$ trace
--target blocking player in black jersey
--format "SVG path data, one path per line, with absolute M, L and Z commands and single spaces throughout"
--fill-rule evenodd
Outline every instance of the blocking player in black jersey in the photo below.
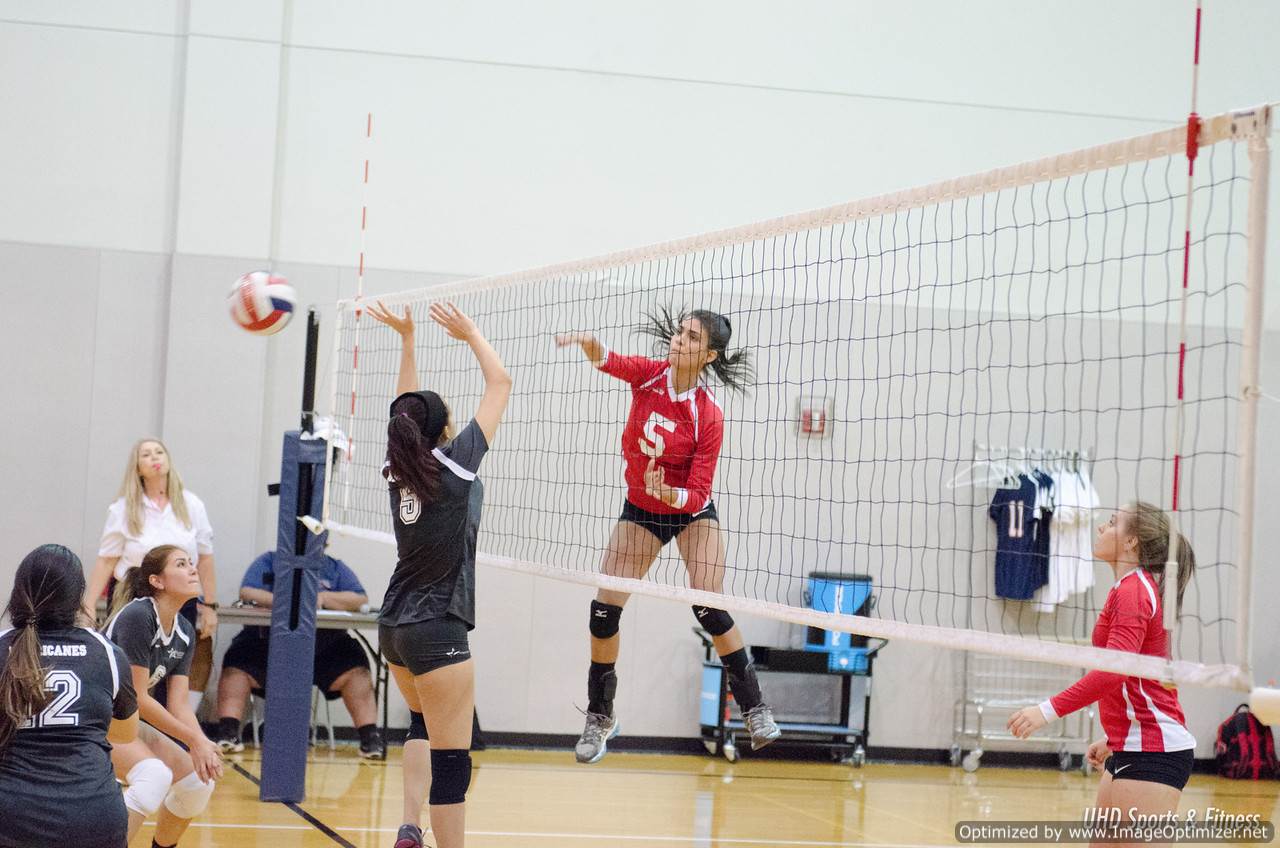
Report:
M 414 324 L 407 308 L 400 317 L 378 304 L 369 314 L 400 334 L 402 346 L 397 395 L 390 409 L 386 469 L 398 559 L 381 607 L 379 634 L 381 649 L 412 714 L 404 753 L 404 824 L 399 830 L 395 848 L 421 848 L 420 815 L 428 780 L 431 829 L 439 848 L 464 846 L 465 798 L 472 774 L 470 753 L 474 692 L 474 672 L 467 635 L 474 626 L 475 552 L 483 495 L 478 468 L 494 437 L 511 392 L 512 382 L 498 355 L 471 319 L 452 305 L 432 304 L 428 315 L 452 337 L 470 345 L 486 384 L 473 420 L 452 438 L 448 407 L 436 392 L 419 391 L 414 352 Z
M 134 689 L 122 651 L 94 631 L 76 624 L 85 583 L 82 562 L 68 549 L 59 545 L 43 545 L 26 556 L 18 567 L 6 612 L 14 627 L 0 631 L 0 848 L 17 848 L 36 845 L 72 845 L 99 848 L 122 848 L 126 843 L 126 809 L 109 760 L 111 745 L 133 741 L 139 724 Z
M 193 818 L 204 810 L 222 770 L 219 748 L 204 735 L 188 701 L 188 676 L 196 644 L 195 628 L 179 612 L 184 603 L 201 593 L 198 571 L 185 550 L 169 544 L 152 548 L 128 576 L 127 603 L 109 620 L 105 634 L 122 649 L 130 667 L 142 721 L 136 742 L 115 748 L 111 757 L 118 776 L 130 784 L 125 797 L 130 810 L 130 839 L 148 815 L 159 810 L 152 848 L 175 846 Z M 165 772 L 170 773 L 171 785 L 165 786 Z

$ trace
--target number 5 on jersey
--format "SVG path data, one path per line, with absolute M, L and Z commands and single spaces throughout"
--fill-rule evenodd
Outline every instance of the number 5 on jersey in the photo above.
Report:
M 653 411 L 643 428 L 644 437 L 638 440 L 641 452 L 645 455 L 655 459 L 663 455 L 665 448 L 665 442 L 663 436 L 658 431 L 659 427 L 670 433 L 674 432 L 676 428 L 676 423 L 668 419 L 659 413 Z
M 407 525 L 414 524 L 418 519 L 421 513 L 421 503 L 415 493 L 402 488 L 400 490 L 399 515 L 402 522 Z

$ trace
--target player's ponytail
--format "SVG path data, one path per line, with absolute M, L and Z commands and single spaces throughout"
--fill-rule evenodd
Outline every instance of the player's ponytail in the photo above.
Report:
M 732 324 L 726 316 L 709 310 L 683 311 L 676 317 L 664 306 L 659 306 L 655 311 L 645 314 L 645 321 L 636 331 L 667 343 L 680 332 L 680 327 L 686 318 L 693 318 L 698 320 L 703 329 L 709 349 L 715 351 L 717 356 L 707 365 L 727 388 L 742 392 L 756 380 L 748 352 L 740 349 L 729 355 L 727 347 L 732 335 Z
M 0 758 L 8 747 L 18 727 L 47 706 L 51 697 L 45 686 L 46 669 L 41 664 L 39 630 L 69 628 L 75 626 L 85 585 L 82 563 L 73 552 L 63 546 L 50 544 L 38 547 L 23 559 L 16 572 L 13 589 L 6 611 L 17 633 L 8 647 L 8 655 L 0 674 Z
M 448 436 L 448 412 L 443 400 L 433 392 L 413 392 L 402 395 L 393 402 L 388 426 L 387 459 L 389 475 L 398 486 L 413 493 L 424 506 L 434 502 L 439 495 L 441 466 L 432 451 L 441 439 Z
M 1171 531 L 1170 519 L 1162 509 L 1149 503 L 1140 501 L 1131 505 L 1126 531 L 1137 538 L 1139 563 L 1155 580 L 1159 588 L 1163 592 Z M 1194 551 L 1186 538 L 1180 532 L 1177 536 L 1177 611 L 1180 615 L 1185 590 L 1194 573 L 1196 562 Z

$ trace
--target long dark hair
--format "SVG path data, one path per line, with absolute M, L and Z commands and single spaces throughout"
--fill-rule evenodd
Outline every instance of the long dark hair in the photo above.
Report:
M 405 393 L 393 403 L 388 428 L 387 454 L 388 470 L 396 485 L 413 493 L 424 507 L 438 499 L 442 467 L 431 451 L 441 439 L 448 437 L 447 408 L 442 416 L 443 402 L 437 395 L 431 400 L 441 408 L 430 409 L 425 392 Z M 423 431 L 423 426 L 439 429 L 431 440 Z
M 6 610 L 17 632 L 9 648 L 7 660 L 0 674 L 0 756 L 7 749 L 19 725 L 46 708 L 51 697 L 45 686 L 46 669 L 41 662 L 38 631 L 75 627 L 85 586 L 85 579 L 81 562 L 73 552 L 61 545 L 47 544 L 35 549 L 23 559 L 16 572 L 13 589 Z
M 174 551 L 184 551 L 177 545 L 160 545 L 150 549 L 136 568 L 132 569 L 126 578 L 126 586 L 123 603 L 127 603 L 138 598 L 155 597 L 157 590 L 150 582 L 150 578 L 163 573 L 169 557 Z
M 708 348 L 718 354 L 707 366 L 712 369 L 722 384 L 733 390 L 742 392 L 756 380 L 754 370 L 747 351 L 740 349 L 732 354 L 727 354 L 727 346 L 732 335 L 732 325 L 727 317 L 709 310 L 682 311 L 676 316 L 665 306 L 659 306 L 655 311 L 644 313 L 645 321 L 637 328 L 637 332 L 668 343 L 680 332 L 680 327 L 686 319 L 692 318 L 698 320 L 706 337 Z
M 1124 530 L 1137 538 L 1138 546 L 1138 558 L 1141 567 L 1152 576 L 1161 592 L 1164 588 L 1171 532 L 1171 524 L 1168 515 L 1159 507 L 1147 502 L 1139 501 L 1132 504 Z M 1176 589 L 1177 613 L 1181 613 L 1184 592 L 1192 577 L 1196 566 L 1196 556 L 1186 537 L 1179 533 L 1178 538 Z

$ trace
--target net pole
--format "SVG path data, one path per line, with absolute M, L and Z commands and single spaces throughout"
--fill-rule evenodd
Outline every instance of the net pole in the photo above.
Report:
M 317 355 L 319 324 L 315 308 L 308 309 L 304 362 L 301 421 L 301 432 L 308 434 L 314 432 L 315 404 L 314 400 L 317 364 Z
M 1270 155 L 1269 142 L 1271 108 L 1267 105 L 1256 112 L 1261 125 L 1255 127 L 1248 141 L 1250 176 L 1248 204 L 1246 269 L 1247 302 L 1245 307 L 1240 372 L 1241 407 L 1238 425 L 1238 447 L 1240 455 L 1238 482 L 1238 503 L 1240 511 L 1240 531 L 1237 585 L 1237 649 L 1238 663 L 1246 676 L 1251 676 L 1251 621 L 1253 553 L 1255 502 L 1257 407 L 1261 392 L 1259 375 L 1265 283 L 1264 271 Z
M 1191 108 L 1186 127 L 1186 154 L 1188 166 L 1185 212 L 1182 282 L 1180 302 L 1179 339 L 1173 441 L 1173 470 L 1170 533 L 1167 560 L 1164 571 L 1163 608 L 1163 627 L 1170 632 L 1169 645 L 1172 650 L 1178 614 L 1177 605 L 1178 563 L 1180 539 L 1179 522 L 1182 444 L 1184 421 L 1185 373 L 1192 215 L 1193 211 L 1194 168 L 1198 152 L 1201 121 L 1197 111 L 1199 62 L 1202 13 L 1201 0 L 1197 0 L 1196 6 L 1191 95 Z

